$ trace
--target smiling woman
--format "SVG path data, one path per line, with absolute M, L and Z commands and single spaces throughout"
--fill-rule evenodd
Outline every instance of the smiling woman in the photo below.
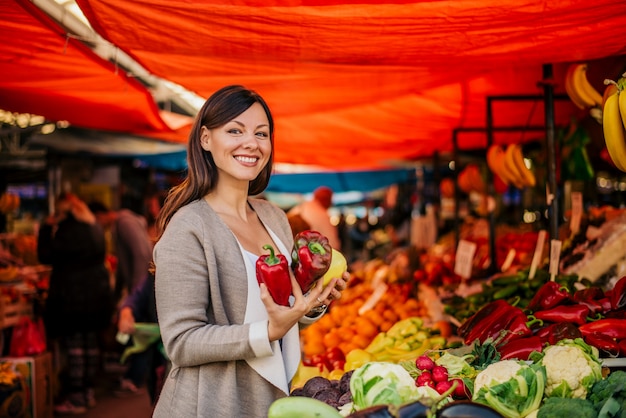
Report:
M 333 278 L 327 287 L 315 286 L 305 296 L 291 273 L 287 279 L 289 289 L 280 289 L 288 298 L 287 305 L 275 303 L 265 283 L 257 282 L 256 263 L 270 245 L 291 264 L 290 251 L 294 244 L 291 229 L 284 211 L 268 201 L 249 197 L 265 191 L 272 169 L 274 142 L 274 121 L 267 105 L 257 93 L 241 86 L 227 86 L 217 91 L 205 102 L 195 121 L 188 140 L 188 177 L 171 190 L 157 219 L 157 242 L 154 249 L 156 303 L 163 344 L 172 363 L 171 377 L 167 378 L 155 408 L 154 417 L 205 417 L 228 416 L 265 417 L 273 400 L 289 395 L 289 384 L 296 372 L 300 358 L 299 324 L 305 325 L 317 321 L 325 311 L 309 316 L 318 307 L 340 297 L 346 286 L 345 276 Z

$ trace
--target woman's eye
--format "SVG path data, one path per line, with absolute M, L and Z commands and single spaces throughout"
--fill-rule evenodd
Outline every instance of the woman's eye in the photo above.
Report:
M 257 134 L 256 135 L 261 137 L 264 138 L 268 138 L 269 136 L 269 134 L 265 132 L 257 132 Z
M 226 131 L 230 134 L 240 134 L 241 132 L 241 130 L 236 128 L 233 128 Z

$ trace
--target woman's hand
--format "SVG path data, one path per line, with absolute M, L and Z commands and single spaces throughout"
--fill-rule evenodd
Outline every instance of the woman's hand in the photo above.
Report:
M 341 292 L 346 286 L 346 280 L 335 277 L 325 288 L 321 280 L 317 281 L 315 286 L 305 296 L 301 289 L 294 276 L 291 274 L 292 292 L 295 299 L 292 306 L 282 306 L 275 303 L 264 283 L 260 284 L 261 298 L 267 310 L 269 319 L 268 327 L 268 331 L 270 342 L 281 338 L 305 315 L 314 308 L 330 303 L 333 300 L 341 297 Z

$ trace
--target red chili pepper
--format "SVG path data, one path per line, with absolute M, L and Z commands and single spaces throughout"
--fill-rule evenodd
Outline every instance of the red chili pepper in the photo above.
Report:
M 550 345 L 554 345 L 559 341 L 565 339 L 575 339 L 583 336 L 577 326 L 569 322 L 560 322 L 551 324 L 540 329 L 533 334 L 541 339 L 543 343 L 549 343 Z
M 626 339 L 625 339 L 618 341 L 618 345 L 620 349 L 620 354 L 622 357 L 626 357 Z
M 550 309 L 562 303 L 571 297 L 566 287 L 564 287 L 560 284 L 554 281 L 549 281 L 542 285 L 528 304 L 527 309 L 532 312 Z
M 611 304 L 610 299 L 601 288 L 595 287 L 596 286 L 578 290 L 572 295 L 572 300 L 580 304 L 583 304 L 589 307 L 591 313 L 599 313 L 603 314 L 607 312 L 611 309 Z
M 550 322 L 571 322 L 580 325 L 586 324 L 590 311 L 588 307 L 584 305 L 576 304 L 578 305 L 562 305 L 551 309 L 538 311 L 534 314 L 536 318 Z
M 621 308 L 626 307 L 626 276 L 625 276 L 618 280 L 612 290 L 610 298 L 611 298 L 611 303 L 612 309 L 616 310 Z
M 270 255 L 261 255 L 256 262 L 256 275 L 258 283 L 265 283 L 272 297 L 277 304 L 285 306 L 289 306 L 289 297 L 291 294 L 291 281 L 289 268 L 289 264 L 285 256 L 281 254 L 276 255 L 274 249 L 271 245 L 267 244 L 262 248 L 270 251 Z
M 307 292 L 316 280 L 322 277 L 328 270 L 331 263 L 332 249 L 327 238 L 319 232 L 310 230 L 305 230 L 297 234 L 294 238 L 294 247 L 292 251 L 292 267 L 296 279 L 300 285 L 303 292 Z
M 524 312 L 520 309 L 509 304 L 503 300 L 497 300 L 487 304 L 464 322 L 458 330 L 459 335 L 464 339 L 465 343 L 469 345 L 478 339 L 482 344 L 489 338 L 494 339 L 499 336 L 500 331 L 504 330 L 518 312 Z
M 497 348 L 501 355 L 501 360 L 512 359 L 527 360 L 530 354 L 534 351 L 541 352 L 543 348 L 543 341 L 537 336 L 530 336 L 512 340 Z
M 458 335 L 465 339 L 468 344 L 474 341 L 475 339 L 469 340 L 471 334 L 477 333 L 478 327 L 486 327 L 490 318 L 494 317 L 501 311 L 509 306 L 510 306 L 505 300 L 499 299 L 486 304 L 471 316 L 465 320 L 457 330 Z
M 619 356 L 620 352 L 620 348 L 616 340 L 605 335 L 600 333 L 594 333 L 583 336 L 586 343 L 597 348 L 600 352 L 608 355 L 611 357 L 615 357 Z
M 497 342 L 501 344 L 506 344 L 511 341 L 516 339 L 528 337 L 533 335 L 533 332 L 531 328 L 535 323 L 543 324 L 543 321 L 531 315 L 527 317 L 519 307 L 519 311 L 515 313 L 513 318 L 506 327 L 501 337 Z
M 599 333 L 618 340 L 626 339 L 626 319 L 616 318 L 606 318 L 591 322 L 589 322 L 580 326 L 579 329 L 583 336 L 591 335 L 597 333 Z

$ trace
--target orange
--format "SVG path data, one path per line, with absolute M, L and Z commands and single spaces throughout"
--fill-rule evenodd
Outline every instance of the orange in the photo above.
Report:
M 339 334 L 335 331 L 331 331 L 327 333 L 326 333 L 323 338 L 323 344 L 328 350 L 328 348 L 337 347 L 342 341 L 342 340 Z

